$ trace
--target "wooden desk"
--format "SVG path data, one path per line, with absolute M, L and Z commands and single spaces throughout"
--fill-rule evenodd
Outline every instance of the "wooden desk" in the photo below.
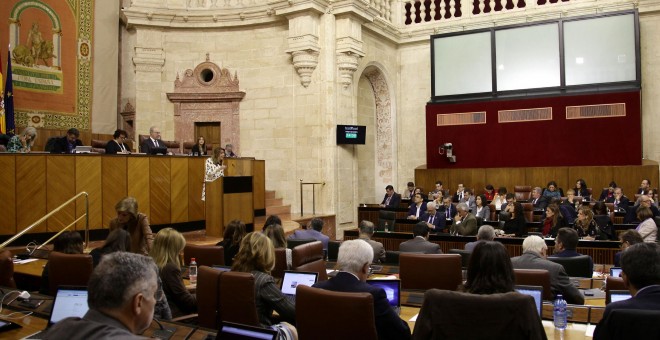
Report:
M 17 329 L 6 332 L 0 333 L 0 337 L 7 339 L 21 339 L 40 331 L 45 329 L 47 325 L 48 321 L 46 319 L 31 315 L 20 319 L 15 319 L 7 320 L 23 326 L 21 328 Z
M 14 264 L 14 278 L 16 282 L 18 288 L 22 290 L 33 291 L 38 291 L 41 287 L 41 277 L 44 267 L 48 260 L 42 259 L 38 259 L 35 261 L 23 264 Z

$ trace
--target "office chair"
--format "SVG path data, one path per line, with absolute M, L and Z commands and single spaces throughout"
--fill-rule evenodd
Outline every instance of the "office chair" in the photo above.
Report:
M 457 254 L 429 254 L 401 253 L 399 259 L 399 274 L 402 286 L 402 289 L 420 289 L 424 290 L 434 288 L 446 290 L 456 290 L 462 282 L 462 264 L 461 255 Z
M 214 265 L 225 265 L 224 256 L 224 247 L 220 246 L 216 246 L 210 245 L 206 246 L 190 244 L 186 244 L 184 248 L 184 260 L 186 264 L 190 263 L 191 258 L 195 258 L 198 266 L 204 265 L 210 267 Z
M 326 269 L 326 264 L 323 258 L 323 246 L 321 241 L 313 241 L 315 242 L 308 243 L 295 247 L 292 251 L 292 270 L 299 271 L 317 272 L 319 274 L 318 281 L 324 281 L 328 279 Z
M 554 257 L 550 256 L 547 259 L 553 262 L 561 264 L 564 268 L 568 276 L 573 277 L 586 277 L 591 278 L 593 275 L 593 264 L 591 257 L 588 255 L 580 255 L 582 256 L 568 257 Z

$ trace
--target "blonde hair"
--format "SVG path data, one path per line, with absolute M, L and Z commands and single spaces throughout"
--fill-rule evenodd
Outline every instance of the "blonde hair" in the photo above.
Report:
M 118 212 L 126 212 L 130 213 L 135 220 L 137 219 L 138 211 L 138 205 L 137 200 L 133 197 L 126 197 L 121 200 L 115 205 L 115 210 Z
M 245 236 L 241 242 L 239 251 L 233 262 L 232 271 L 246 272 L 257 271 L 265 272 L 269 274 L 274 267 L 275 263 L 274 249 L 272 241 L 262 233 L 258 232 L 251 232 Z
M 183 264 L 180 254 L 184 249 L 186 242 L 182 234 L 171 228 L 164 228 L 156 234 L 150 254 L 159 269 L 161 269 L 166 265 L 171 263 L 177 265 L 180 269 Z
M 275 248 L 286 248 L 287 244 L 283 229 L 280 224 L 274 224 L 267 226 L 263 233 L 272 241 Z
M 212 157 L 211 157 L 214 164 L 218 164 L 222 165 L 222 159 L 219 158 L 220 154 L 225 152 L 225 148 L 224 150 L 223 148 L 218 146 L 213 149 L 213 153 Z

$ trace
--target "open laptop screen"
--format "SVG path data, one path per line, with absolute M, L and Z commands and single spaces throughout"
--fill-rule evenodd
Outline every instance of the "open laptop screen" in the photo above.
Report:
M 385 292 L 390 305 L 393 307 L 400 307 L 400 280 L 384 279 L 372 279 L 367 281 L 367 283 L 373 286 L 383 288 Z
M 541 286 L 531 286 L 517 285 L 513 288 L 519 293 L 532 296 L 534 299 L 539 316 L 542 316 L 542 296 L 543 291 Z
M 619 267 L 611 267 L 610 270 L 610 276 L 613 277 L 621 277 L 621 275 L 622 269 Z
M 317 282 L 318 273 L 314 272 L 305 272 L 285 271 L 284 276 L 282 280 L 282 285 L 281 290 L 284 295 L 295 296 L 296 292 L 296 287 L 299 285 L 311 286 Z
M 83 317 L 89 309 L 87 301 L 88 295 L 86 287 L 60 287 L 58 290 L 53 303 L 53 307 L 49 322 L 49 326 L 50 326 L 68 317 Z
M 626 300 L 631 298 L 631 293 L 627 290 L 610 290 L 609 292 L 610 296 L 610 300 L 609 298 L 610 303 Z
M 245 325 L 226 322 L 223 322 L 217 335 L 217 339 L 230 340 L 275 340 L 277 336 L 277 331 L 268 328 L 254 327 Z

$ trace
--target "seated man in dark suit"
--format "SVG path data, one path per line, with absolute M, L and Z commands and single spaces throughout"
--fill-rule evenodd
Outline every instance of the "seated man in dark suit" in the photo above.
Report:
M 530 202 L 533 204 L 534 210 L 545 210 L 548 204 L 548 198 L 543 196 L 542 195 L 542 189 L 539 187 L 535 187 L 532 191 L 532 197 Z
M 427 204 L 423 199 L 421 194 L 420 193 L 416 193 L 413 197 L 413 203 L 410 207 L 408 213 L 407 219 L 417 220 L 421 219 L 420 218 L 424 213 L 427 209 Z
M 435 232 L 439 232 L 446 228 L 446 223 L 445 216 L 437 211 L 436 202 L 427 202 L 426 207 L 427 211 L 420 217 L 420 221 L 425 221 L 429 229 Z
M 622 277 L 632 296 L 630 299 L 611 303 L 607 305 L 603 317 L 596 328 L 594 335 L 594 339 L 599 339 L 606 335 L 607 329 L 616 325 L 609 324 L 609 317 L 612 311 L 626 309 L 651 310 L 660 311 L 660 246 L 655 243 L 639 243 L 629 247 L 621 256 Z
M 621 263 L 620 259 L 622 254 L 626 249 L 635 244 L 644 242 L 642 237 L 636 230 L 632 229 L 628 229 L 619 235 L 619 240 L 621 243 L 621 251 L 615 253 L 614 258 L 614 267 L 620 267 Z
M 413 234 L 414 238 L 410 240 L 401 243 L 399 247 L 399 252 L 412 252 L 430 254 L 442 254 L 442 252 L 439 245 L 428 241 L 429 228 L 425 222 L 418 222 L 413 228 Z
M 292 239 L 314 239 L 323 242 L 323 249 L 327 251 L 328 247 L 329 237 L 323 234 L 322 231 L 324 224 L 323 220 L 320 218 L 313 218 L 309 223 L 307 229 L 301 229 L 297 230 L 287 238 Z
M 622 189 L 617 187 L 614 190 L 613 196 L 606 199 L 605 202 L 608 203 L 613 203 L 615 211 L 616 210 L 621 210 L 619 209 L 627 210 L 630 208 L 629 203 L 629 199 L 623 194 L 623 190 Z
M 336 276 L 326 281 L 315 283 L 313 287 L 334 291 L 343 292 L 366 292 L 372 294 L 374 302 L 374 307 L 375 325 L 379 340 L 392 339 L 392 340 L 399 339 L 403 340 L 410 339 L 411 333 L 408 324 L 399 317 L 389 304 L 385 291 L 381 288 L 369 285 L 365 282 L 369 274 L 369 269 L 373 259 L 373 252 L 371 247 L 366 243 L 360 240 L 349 240 L 342 243 L 339 249 L 337 264 L 339 271 Z
M 657 207 L 651 204 L 651 198 L 646 195 L 640 195 L 636 205 L 627 209 L 626 215 L 624 219 L 623 223 L 629 224 L 633 223 L 637 223 L 642 222 L 637 219 L 637 210 L 641 207 L 645 207 L 650 208 L 652 212 L 654 217 L 660 216 L 660 212 Z
M 392 185 L 388 185 L 387 187 L 386 185 L 386 193 L 383 200 L 380 205 L 381 207 L 390 208 L 398 208 L 400 204 L 401 200 L 401 195 L 396 193 L 394 190 Z
M 67 132 L 66 136 L 56 139 L 53 146 L 51 153 L 56 153 L 60 154 L 63 153 L 70 154 L 74 153 L 74 149 L 78 146 L 83 146 L 82 142 L 78 139 L 80 134 L 78 129 L 74 128 L 70 128 Z
M 599 197 L 599 201 L 609 202 L 607 201 L 610 199 L 614 199 L 614 191 L 617 186 L 616 182 L 612 181 L 611 183 L 610 181 L 608 188 L 604 189 L 601 193 Z
M 650 184 L 650 180 L 648 179 L 643 179 L 637 192 L 637 194 L 642 195 L 644 195 L 648 194 L 649 190 L 651 189 Z
M 555 239 L 555 244 L 553 257 L 573 257 L 583 255 L 576 251 L 579 239 L 579 235 L 575 229 L 566 227 L 558 229 L 557 235 Z M 593 260 L 590 256 L 590 271 L 593 272 Z
M 452 200 L 453 202 L 458 203 L 463 201 L 464 195 L 464 191 L 465 189 L 463 184 L 458 184 L 458 187 L 456 193 L 453 195 Z
M 374 225 L 371 221 L 364 220 L 359 223 L 359 239 L 364 241 L 368 243 L 372 247 L 374 254 L 373 263 L 380 263 L 386 261 L 386 252 L 382 243 L 375 241 L 371 239 L 374 233 Z
M 468 209 L 468 205 L 465 203 L 459 203 L 456 207 L 457 213 L 452 224 L 451 229 L 451 234 L 457 234 L 463 236 L 473 236 L 477 234 L 477 220 L 474 214 L 470 213 Z
M 445 220 L 453 220 L 453 219 L 457 212 L 455 206 L 453 205 L 451 196 L 444 196 L 442 200 L 443 205 L 438 208 L 439 213 L 444 216 Z
M 43 335 L 43 339 L 145 339 L 139 335 L 150 326 L 153 318 L 155 305 L 163 296 L 163 291 L 159 289 L 157 268 L 151 257 L 125 252 L 116 252 L 104 256 L 99 265 L 94 269 L 88 284 L 88 300 L 89 310 L 82 318 L 74 317 L 67 318 L 54 325 Z
M 161 133 L 159 128 L 155 126 L 150 126 L 149 133 L 150 137 L 144 140 L 140 145 L 140 152 L 150 154 L 152 149 L 158 147 L 166 147 L 165 143 L 161 142 Z
M 479 228 L 476 238 L 476 241 L 472 242 L 466 243 L 464 249 L 467 251 L 473 251 L 478 242 L 483 241 L 493 241 L 495 237 L 495 233 L 493 227 L 489 225 L 484 225 Z
M 526 237 L 522 244 L 523 252 L 521 256 L 514 257 L 511 259 L 514 269 L 543 269 L 548 270 L 550 277 L 551 288 L 553 295 L 562 294 L 567 303 L 584 305 L 584 297 L 580 291 L 572 284 L 563 266 L 560 264 L 552 262 L 546 259 L 547 246 L 544 240 L 538 236 L 533 235 Z

